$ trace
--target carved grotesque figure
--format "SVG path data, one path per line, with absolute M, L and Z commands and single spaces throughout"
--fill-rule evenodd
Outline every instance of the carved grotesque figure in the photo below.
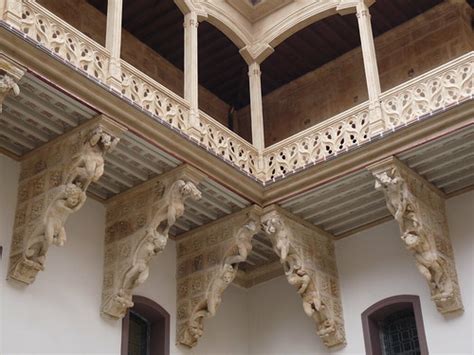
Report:
M 11 92 L 16 96 L 20 94 L 20 89 L 18 85 L 14 79 L 9 75 L 5 73 L 0 73 L 0 95 L 3 96 Z
M 275 251 L 282 261 L 286 260 L 289 250 L 289 239 L 288 232 L 282 222 L 278 217 L 272 217 L 267 220 L 264 224 L 264 231 L 276 242 L 272 243 Z
M 236 275 L 236 269 L 229 264 L 225 264 L 220 271 L 211 282 L 208 292 L 207 306 L 207 310 L 210 316 L 215 316 L 217 309 L 220 304 L 222 300 L 222 295 L 226 288 L 231 284 L 234 279 Z
M 46 253 L 50 245 L 54 244 L 60 246 L 64 245 L 66 238 L 66 234 L 64 225 L 69 215 L 80 209 L 86 200 L 86 196 L 84 192 L 74 184 L 59 185 L 51 191 L 53 198 L 49 206 L 46 210 L 43 217 L 42 222 L 38 224 L 26 241 L 25 257 L 28 259 L 43 265 Z
M 99 127 L 93 130 L 81 150 L 73 158 L 70 166 L 68 170 L 67 183 L 72 183 L 83 189 L 85 191 L 92 182 L 96 182 L 103 174 L 104 170 L 104 156 L 108 151 L 113 150 L 119 141 L 118 137 L 114 139 L 111 135 L 104 132 L 102 127 Z
M 257 232 L 257 223 L 255 220 L 251 220 L 241 228 L 240 228 L 237 234 L 236 239 L 238 250 L 238 254 L 229 256 L 226 258 L 225 263 L 232 265 L 237 264 L 246 260 L 248 256 L 252 249 L 252 239 Z

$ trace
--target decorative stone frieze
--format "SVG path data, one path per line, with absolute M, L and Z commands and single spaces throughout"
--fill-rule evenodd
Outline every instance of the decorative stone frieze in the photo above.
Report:
M 95 182 L 102 176 L 104 169 L 104 155 L 116 146 L 124 129 L 105 117 L 99 116 L 31 153 L 22 161 L 18 191 L 18 197 L 8 273 L 8 278 L 27 284 L 33 283 L 38 272 L 44 270 L 47 251 L 51 245 L 62 246 L 66 243 L 65 223 L 69 216 L 80 209 L 85 202 L 87 189 L 91 182 Z
M 239 263 L 244 262 L 252 249 L 252 239 L 260 230 L 260 208 L 253 206 L 194 230 L 183 235 L 177 242 L 177 342 L 188 347 L 195 347 L 204 330 L 203 320 L 215 316 L 222 299 L 222 294 L 236 276 Z
M 176 220 L 184 214 L 185 202 L 188 198 L 195 200 L 200 198 L 201 194 L 197 187 L 204 176 L 195 170 L 184 165 L 112 198 L 107 206 L 105 243 L 104 274 L 101 311 L 104 316 L 115 319 L 124 317 L 128 308 L 133 306 L 132 297 L 134 289 L 147 280 L 149 273 L 149 263 L 154 256 L 163 251 L 167 243 L 169 232 Z
M 414 255 L 417 268 L 427 281 L 430 288 L 432 301 L 433 299 L 439 312 L 447 313 L 464 309 L 463 308 L 456 270 L 452 246 L 450 241 L 443 193 L 434 186 L 394 157 L 392 157 L 368 168 L 375 178 L 375 188 L 384 193 L 388 209 L 400 226 L 401 238 L 407 249 Z
M 25 69 L 20 67 L 1 53 L 0 54 L 0 114 L 2 111 L 3 101 L 5 100 L 6 96 L 10 94 L 16 96 L 20 94 L 20 88 L 18 83 L 25 73 Z
M 313 319 L 316 324 L 317 333 L 328 348 L 345 344 L 345 336 L 343 316 L 333 238 L 331 235 L 275 206 L 271 206 L 263 212 L 262 221 L 264 231 L 269 237 L 284 269 L 288 282 L 295 287 L 303 302 L 303 308 L 306 314 Z

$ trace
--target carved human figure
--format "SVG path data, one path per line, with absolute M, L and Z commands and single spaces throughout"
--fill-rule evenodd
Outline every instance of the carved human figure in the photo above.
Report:
M 5 73 L 0 73 L 0 96 L 3 96 L 2 97 L 11 92 L 16 96 L 20 94 L 20 89 L 14 78 L 13 78 L 9 75 Z
M 66 240 L 66 234 L 64 225 L 69 215 L 79 210 L 86 200 L 86 194 L 74 184 L 66 184 L 54 188 L 51 192 L 53 198 L 49 206 L 45 212 L 41 223 L 38 223 L 36 228 L 35 228 L 26 242 L 25 255 L 27 259 L 31 260 L 43 265 L 46 253 L 50 245 L 54 245 L 63 246 Z
M 155 227 L 158 233 L 164 236 L 168 236 L 169 229 L 175 224 L 176 220 L 184 214 L 184 204 L 186 199 L 189 198 L 196 200 L 201 199 L 201 193 L 197 188 L 193 182 L 186 182 L 182 180 L 178 180 L 171 185 L 164 198 L 166 202 L 160 207 L 155 215 L 151 224 Z
M 214 278 L 211 282 L 209 287 L 207 301 L 207 306 L 208 316 L 215 316 L 217 309 L 220 304 L 222 300 L 222 295 L 226 288 L 231 284 L 234 279 L 236 275 L 237 269 L 229 264 L 224 264 L 224 265 L 218 274 Z
M 275 251 L 282 261 L 286 260 L 288 254 L 290 242 L 288 232 L 285 227 L 282 221 L 277 217 L 272 217 L 267 220 L 264 224 L 263 229 L 274 241 L 272 244 Z
M 109 134 L 103 131 L 103 127 L 98 127 L 93 130 L 82 148 L 73 158 L 68 170 L 68 175 L 66 179 L 66 183 L 73 183 L 85 191 L 92 182 L 96 182 L 103 175 L 104 169 L 104 155 L 109 151 L 113 150 L 119 141 L 119 139 L 113 137 Z
M 226 264 L 234 265 L 247 260 L 247 258 L 252 249 L 252 239 L 257 232 L 257 223 L 253 220 L 251 220 L 241 228 L 239 230 L 236 237 L 236 242 L 238 250 L 238 254 L 236 255 L 227 256 L 225 260 Z

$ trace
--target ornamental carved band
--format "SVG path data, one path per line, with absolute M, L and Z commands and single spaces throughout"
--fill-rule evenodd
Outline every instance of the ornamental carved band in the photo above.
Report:
M 260 208 L 253 206 L 244 210 L 192 231 L 184 235 L 177 243 L 178 266 L 177 275 L 177 342 L 188 347 L 195 347 L 204 330 L 203 320 L 215 316 L 222 299 L 222 295 L 225 290 L 234 279 L 238 270 L 239 263 L 246 261 L 248 255 L 252 249 L 252 239 L 260 230 Z
M 104 155 L 116 146 L 124 129 L 102 116 L 79 127 L 44 146 L 30 155 L 22 161 L 18 192 L 18 196 L 11 251 L 8 278 L 27 284 L 33 283 L 38 272 L 44 270 L 46 255 L 50 245 L 63 246 L 66 241 L 66 232 L 64 226 L 68 217 L 82 207 L 86 199 L 86 192 L 89 184 L 96 181 L 102 176 L 104 169 Z
M 23 76 L 25 72 L 25 70 L 21 68 L 1 53 L 0 54 L 0 114 L 2 110 L 3 103 L 7 95 L 11 95 L 18 96 L 20 93 L 20 88 L 18 83 Z
M 455 265 L 453 251 L 450 240 L 445 209 L 445 203 L 442 193 L 435 187 L 395 158 L 391 158 L 369 168 L 375 178 L 375 188 L 384 193 L 388 209 L 400 226 L 401 238 L 407 249 L 414 255 L 417 268 L 427 281 L 430 288 L 432 301 L 433 299 L 439 312 L 447 313 L 463 309 Z
M 154 256 L 163 251 L 167 243 L 169 232 L 176 220 L 184 214 L 185 200 L 189 198 L 194 200 L 201 199 L 201 194 L 197 187 L 202 177 L 187 166 L 182 166 L 147 182 L 112 199 L 107 207 L 105 244 L 104 273 L 101 311 L 104 316 L 115 319 L 124 317 L 128 308 L 133 306 L 132 297 L 134 289 L 147 280 L 149 273 L 149 263 Z
M 345 337 L 343 316 L 334 246 L 331 235 L 306 222 L 300 220 L 281 209 L 275 206 L 271 206 L 262 217 L 263 229 L 272 242 L 274 250 L 280 258 L 288 282 L 295 287 L 303 302 L 303 308 L 306 314 L 313 319 L 316 324 L 317 333 L 328 348 L 345 344 Z

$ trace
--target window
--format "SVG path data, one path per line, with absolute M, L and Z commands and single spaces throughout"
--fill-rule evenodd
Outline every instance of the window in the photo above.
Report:
M 121 355 L 169 355 L 170 323 L 170 317 L 168 312 L 155 302 L 147 298 L 139 296 L 133 296 L 134 306 L 127 314 L 122 323 L 122 342 Z
M 369 355 L 427 355 L 428 351 L 424 329 L 419 298 L 418 296 L 404 295 L 387 298 L 378 302 L 367 309 L 362 315 L 362 319 L 366 352 Z

